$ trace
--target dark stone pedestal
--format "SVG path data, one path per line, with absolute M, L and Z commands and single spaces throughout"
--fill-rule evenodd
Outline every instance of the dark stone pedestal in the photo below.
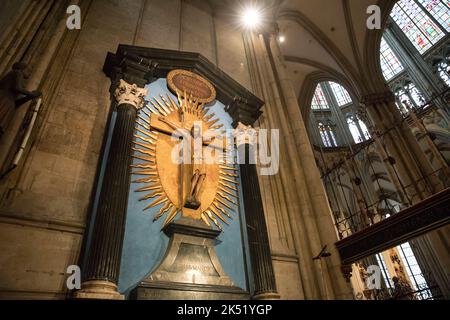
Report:
M 140 300 L 223 300 L 250 299 L 249 293 L 240 288 L 235 286 L 229 277 L 224 271 L 215 253 L 214 240 L 221 232 L 209 228 L 200 221 L 182 217 L 178 220 L 168 225 L 163 231 L 170 237 L 170 242 L 165 256 L 159 266 L 136 287 L 131 293 L 130 298 Z

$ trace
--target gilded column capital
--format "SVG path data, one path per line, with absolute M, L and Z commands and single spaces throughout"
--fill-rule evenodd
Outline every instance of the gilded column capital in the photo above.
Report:
M 138 110 L 144 107 L 145 101 L 145 97 L 148 93 L 148 89 L 138 87 L 136 84 L 130 84 L 125 81 L 122 78 L 119 85 L 115 91 L 114 95 L 118 105 L 125 104 L 129 104 L 133 106 Z

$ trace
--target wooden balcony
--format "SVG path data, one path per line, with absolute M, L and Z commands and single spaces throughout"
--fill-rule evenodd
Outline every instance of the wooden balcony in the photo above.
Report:
M 340 254 L 342 261 L 342 265 L 349 265 L 362 259 L 406 242 L 412 239 L 423 235 L 446 225 L 450 222 L 450 187 L 441 192 L 384 220 L 350 236 L 340 241 L 335 244 Z

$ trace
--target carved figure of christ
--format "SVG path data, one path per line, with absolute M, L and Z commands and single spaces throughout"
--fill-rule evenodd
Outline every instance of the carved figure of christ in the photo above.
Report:
M 185 203 L 180 203 L 180 207 L 184 207 L 189 209 L 196 210 L 201 207 L 201 202 L 200 198 L 206 176 L 205 166 L 205 162 L 203 158 L 203 147 L 210 147 L 214 137 L 207 142 L 202 135 L 202 130 L 200 121 L 194 124 L 190 130 L 185 127 L 184 114 L 180 111 L 180 123 L 176 124 L 166 118 L 161 116 L 156 119 L 151 120 L 151 125 L 152 129 L 164 134 L 176 136 L 184 140 L 182 144 L 183 145 L 182 154 L 182 161 L 180 165 L 180 202 L 186 197 Z M 187 146 L 189 150 L 185 150 Z

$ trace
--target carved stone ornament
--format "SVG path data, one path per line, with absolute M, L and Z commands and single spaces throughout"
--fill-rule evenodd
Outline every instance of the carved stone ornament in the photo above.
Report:
M 350 282 L 350 280 L 352 276 L 352 272 L 353 270 L 352 265 L 342 265 L 341 268 L 342 273 L 347 282 Z
M 372 94 L 367 95 L 363 97 L 361 101 L 365 106 L 369 107 L 378 105 L 385 104 L 395 103 L 395 95 L 390 90 L 384 92 Z
M 257 142 L 258 133 L 257 129 L 256 129 L 251 126 L 247 126 L 240 122 L 239 122 L 238 126 L 233 131 L 233 136 L 236 140 L 236 144 L 239 145 L 244 144 L 248 144 L 255 145 Z
M 148 93 L 148 89 L 138 87 L 136 84 L 130 84 L 125 81 L 121 79 L 120 83 L 115 92 L 114 95 L 117 101 L 118 105 L 125 104 L 129 104 L 133 106 L 138 110 L 144 107 L 145 103 L 145 97 Z

